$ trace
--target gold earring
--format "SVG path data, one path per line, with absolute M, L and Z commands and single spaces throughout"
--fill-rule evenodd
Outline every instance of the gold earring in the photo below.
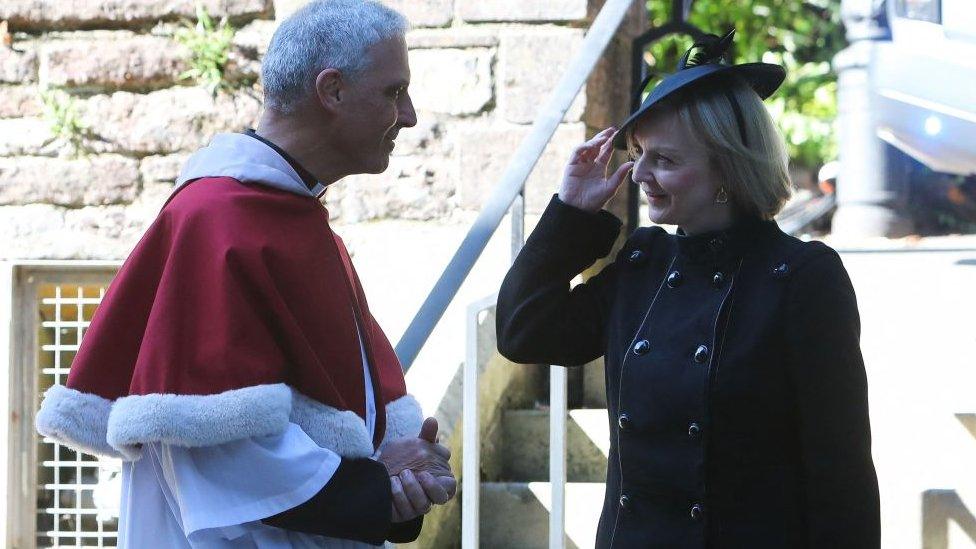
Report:
M 720 188 L 715 199 L 715 203 L 720 204 L 725 204 L 729 202 L 729 197 L 726 190 L 724 186 Z

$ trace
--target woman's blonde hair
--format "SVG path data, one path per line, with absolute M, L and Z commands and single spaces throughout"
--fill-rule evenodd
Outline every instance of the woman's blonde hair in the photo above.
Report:
M 784 143 L 760 97 L 743 81 L 737 77 L 720 76 L 710 79 L 706 85 L 693 86 L 664 101 L 659 109 L 671 109 L 708 151 L 713 168 L 725 177 L 724 185 L 731 201 L 742 214 L 771 219 L 779 212 L 791 195 L 793 187 L 788 170 L 788 158 Z M 633 158 L 636 145 L 633 135 L 635 123 L 627 134 L 628 147 Z M 662 111 L 655 107 L 643 116 L 651 116 Z M 736 101 L 739 111 L 738 115 L 732 101 Z

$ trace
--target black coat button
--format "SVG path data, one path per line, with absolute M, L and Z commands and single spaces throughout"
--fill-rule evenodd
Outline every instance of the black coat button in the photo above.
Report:
M 650 349 L 650 344 L 648 340 L 644 339 L 639 341 L 633 346 L 633 351 L 635 355 L 642 356 L 648 353 Z
M 725 281 L 725 275 L 721 272 L 717 272 L 713 275 L 712 282 L 713 286 L 717 287 L 721 287 Z
M 629 511 L 632 509 L 630 497 L 625 494 L 620 496 L 619 500 L 619 504 L 621 508 L 625 511 Z
M 786 277 L 789 273 L 790 269 L 788 264 L 784 262 L 777 265 L 773 268 L 773 275 L 778 278 L 782 278 Z
M 618 418 L 618 425 L 621 431 L 625 431 L 629 430 L 632 424 L 632 421 L 626 413 L 621 413 Z
M 682 280 L 682 276 L 680 272 L 676 270 L 676 271 L 671 272 L 667 278 L 667 283 L 670 288 L 676 288 L 681 284 Z
M 713 252 L 720 252 L 725 246 L 725 242 L 720 238 L 714 238 L 708 243 Z
M 688 428 L 688 433 L 689 437 L 694 438 L 698 438 L 701 433 L 701 428 L 699 424 L 693 421 Z
M 690 511 L 690 515 L 693 520 L 697 521 L 701 521 L 704 516 L 704 509 L 703 505 L 696 503 L 691 507 Z
M 638 250 L 633 250 L 630 254 L 628 258 L 629 262 L 636 265 L 641 263 L 645 260 L 646 256 L 642 251 Z
M 709 355 L 709 351 L 708 347 L 704 345 L 700 345 L 696 350 L 694 354 L 694 361 L 700 364 L 707 362 Z

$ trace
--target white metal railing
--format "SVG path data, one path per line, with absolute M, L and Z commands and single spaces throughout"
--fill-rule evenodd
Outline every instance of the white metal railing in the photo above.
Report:
M 566 367 L 554 366 L 550 368 L 550 408 L 549 412 L 550 472 L 551 502 L 549 526 L 549 549 L 565 548 L 565 498 L 567 459 L 567 371 Z
M 483 317 L 490 308 L 494 307 L 498 295 L 492 295 L 470 304 L 467 310 L 466 354 L 463 372 L 462 387 L 462 547 L 466 549 L 480 547 L 480 453 L 481 449 L 479 403 L 479 376 L 483 362 L 479 356 L 480 344 L 479 332 Z M 552 366 L 549 373 L 550 377 L 549 443 L 550 483 L 549 548 L 565 548 L 565 489 L 567 477 L 567 428 L 568 408 L 567 387 L 568 373 L 566 367 Z
M 523 214 L 524 184 L 559 124 L 562 120 L 633 4 L 633 0 L 607 0 L 589 28 L 578 51 L 534 122 L 530 133 L 520 145 L 493 195 L 397 347 L 397 353 L 408 367 L 483 248 L 500 222 L 502 213 L 514 204 L 511 214 L 513 219 L 512 250 L 514 260 L 523 243 Z M 462 444 L 462 548 L 477 549 L 480 542 L 480 423 L 478 415 L 479 340 L 479 317 L 496 302 L 494 296 L 470 304 L 467 311 L 467 349 L 463 373 Z M 567 370 L 563 367 L 550 367 L 550 478 L 551 498 L 549 528 L 549 549 L 565 549 L 565 518 L 567 398 Z
M 450 261 L 396 345 L 396 352 L 405 370 L 409 369 L 415 359 L 511 206 L 524 191 L 524 184 L 583 86 L 635 0 L 607 0 L 594 20 L 575 55 L 545 104 L 540 108 L 528 134 L 515 150 L 502 177 Z

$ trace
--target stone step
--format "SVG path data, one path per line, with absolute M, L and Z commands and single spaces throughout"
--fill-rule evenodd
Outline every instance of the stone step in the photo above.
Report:
M 547 482 L 531 482 L 527 483 L 482 483 L 480 498 L 480 548 L 526 549 L 547 549 L 549 516 L 551 505 L 551 485 Z M 603 483 L 569 482 L 566 486 L 566 549 L 588 549 L 594 547 L 597 528 L 603 505 L 605 487 Z
M 502 420 L 502 475 L 505 480 L 525 482 L 549 481 L 549 410 L 505 410 Z M 606 409 L 570 409 L 567 424 L 567 481 L 572 482 L 605 482 L 608 456 L 609 449 L 609 428 Z
M 583 398 L 582 407 L 591 408 L 607 408 L 606 387 L 604 368 L 604 362 L 602 358 L 583 366 Z

